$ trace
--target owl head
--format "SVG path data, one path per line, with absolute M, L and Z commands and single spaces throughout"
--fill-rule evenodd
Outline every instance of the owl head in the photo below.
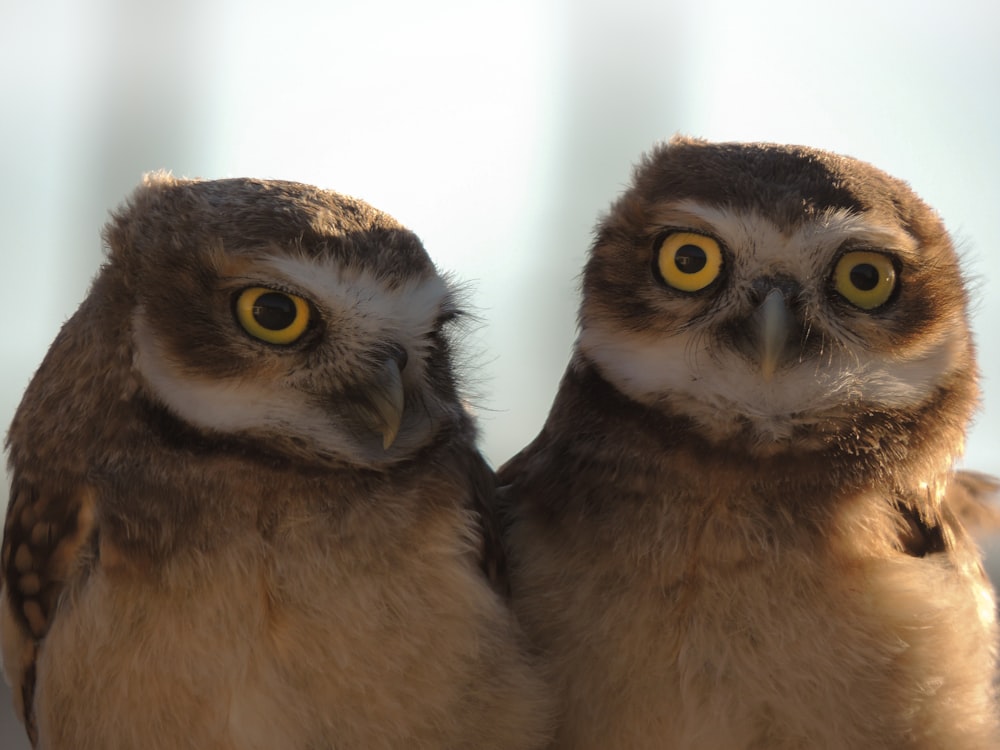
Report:
M 976 372 L 967 316 L 967 291 L 955 251 L 940 218 L 904 183 L 859 160 L 804 147 L 763 144 L 714 143 L 678 137 L 652 150 L 636 167 L 633 182 L 600 223 L 583 279 L 578 352 L 628 398 L 683 420 L 708 443 L 735 445 L 742 451 L 764 456 L 785 450 L 822 450 L 834 443 L 863 453 L 865 441 L 903 444 L 923 419 L 943 433 L 942 445 L 959 445 L 976 399 Z
M 109 256 L 88 300 L 68 326 L 76 346 L 87 346 L 86 338 L 113 340 L 130 374 L 128 398 L 145 402 L 200 435 L 241 441 L 257 450 L 324 465 L 341 463 L 377 469 L 411 456 L 429 442 L 442 423 L 459 417 L 447 330 L 459 315 L 454 288 L 437 272 L 417 237 L 387 215 L 358 200 L 297 183 L 248 179 L 201 181 L 150 174 L 104 230 Z

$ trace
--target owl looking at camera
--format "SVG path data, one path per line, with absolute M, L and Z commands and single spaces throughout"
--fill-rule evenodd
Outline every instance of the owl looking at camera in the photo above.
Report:
M 62 329 L 24 396 L 7 438 L 13 483 L 3 543 L 0 615 L 4 668 L 35 747 L 56 750 L 219 748 L 535 748 L 545 740 L 547 697 L 522 647 L 520 631 L 482 570 L 490 548 L 493 475 L 475 447 L 475 429 L 459 398 L 449 333 L 461 316 L 455 291 L 436 271 L 416 236 L 363 202 L 301 184 L 247 179 L 192 181 L 153 174 L 105 229 L 109 255 L 86 300 Z
M 579 339 L 548 418 L 538 437 L 498 472 L 510 510 L 508 531 L 514 611 L 546 660 L 560 701 L 561 718 L 555 747 L 693 750 L 845 750 L 859 748 L 982 750 L 998 746 L 994 598 L 975 547 L 956 515 L 976 484 L 953 470 L 978 396 L 966 285 L 942 221 L 905 184 L 858 160 L 803 147 L 706 142 L 676 137 L 641 160 L 631 185 L 599 224 L 583 277 Z

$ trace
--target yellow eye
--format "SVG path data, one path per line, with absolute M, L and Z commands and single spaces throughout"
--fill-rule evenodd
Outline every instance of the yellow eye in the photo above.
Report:
M 268 343 L 280 345 L 288 345 L 299 339 L 306 330 L 310 319 L 310 312 L 308 303 L 300 297 L 271 289 L 259 287 L 252 287 L 242 291 L 236 299 L 236 316 L 242 327 L 251 335 Z
M 887 302 L 896 286 L 896 271 L 891 259 L 883 254 L 867 251 L 853 251 L 842 255 L 835 268 L 833 278 L 836 291 L 854 305 L 865 310 L 874 310 Z
M 722 254 L 718 243 L 710 237 L 690 232 L 676 232 L 668 235 L 659 247 L 655 266 L 662 280 L 670 286 L 681 291 L 694 292 L 704 289 L 719 276 L 722 264 Z

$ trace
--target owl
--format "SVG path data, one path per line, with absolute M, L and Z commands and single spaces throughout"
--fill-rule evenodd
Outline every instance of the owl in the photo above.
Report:
M 120 749 L 534 748 L 546 740 L 547 693 L 508 607 L 483 572 L 490 555 L 494 476 L 475 446 L 475 428 L 460 399 L 452 343 L 463 314 L 455 285 L 438 274 L 417 237 L 387 215 L 358 200 L 297 183 L 249 179 L 185 180 L 158 173 L 147 178 L 105 228 L 107 258 L 82 305 L 62 329 L 24 395 L 7 437 L 12 484 L 2 551 L 2 639 L 4 667 L 35 748 Z
M 989 481 L 953 470 L 977 398 L 977 369 L 968 321 L 968 294 L 955 252 L 940 218 L 904 184 L 862 161 L 805 147 L 711 142 L 678 137 L 653 149 L 636 167 L 632 183 L 599 223 L 583 275 L 578 340 L 547 420 L 535 440 L 499 470 L 515 612 L 546 663 L 562 712 L 554 747 L 695 750 L 983 749 L 997 747 L 995 599 L 976 548 L 957 516 L 988 493 Z

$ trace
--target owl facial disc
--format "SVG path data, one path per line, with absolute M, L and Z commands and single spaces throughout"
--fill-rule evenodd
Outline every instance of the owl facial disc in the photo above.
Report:
M 635 233 L 630 249 L 636 260 L 621 279 L 606 271 L 613 283 L 590 283 L 581 314 L 580 351 L 617 388 L 636 401 L 692 418 L 714 440 L 743 435 L 753 444 L 768 445 L 813 437 L 820 444 L 850 410 L 913 408 L 932 400 L 941 383 L 969 356 L 968 343 L 958 334 L 965 323 L 961 317 L 926 318 L 919 300 L 953 294 L 959 285 L 925 270 L 936 266 L 921 261 L 922 248 L 908 231 L 894 227 L 885 217 L 835 207 L 784 225 L 758 211 L 684 200 L 664 204 Z M 687 285 L 681 264 L 667 262 L 694 244 L 693 237 L 713 238 L 699 246 L 706 256 L 720 259 L 707 282 Z M 589 272 L 595 276 L 622 256 L 617 234 L 599 246 Z M 657 237 L 669 226 L 666 241 L 649 243 L 646 237 Z M 917 336 L 911 319 L 922 325 Z

